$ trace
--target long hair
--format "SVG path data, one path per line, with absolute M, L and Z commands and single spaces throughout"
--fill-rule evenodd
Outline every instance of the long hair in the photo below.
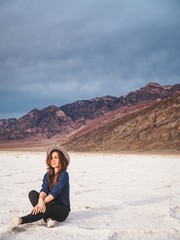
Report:
M 64 155 L 61 151 L 57 150 L 53 150 L 53 152 L 52 150 L 48 156 L 47 154 L 46 162 L 48 169 L 48 178 L 47 176 L 48 182 L 50 189 L 54 187 L 54 186 L 57 182 L 58 178 L 63 170 L 66 170 L 68 165 L 68 162 Z M 60 159 L 61 168 L 55 175 L 54 169 L 54 167 L 53 169 L 51 165 L 52 153 L 54 152 L 58 152 L 59 159 Z

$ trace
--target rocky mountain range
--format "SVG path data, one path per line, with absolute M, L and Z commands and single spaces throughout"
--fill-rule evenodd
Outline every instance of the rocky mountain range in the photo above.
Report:
M 118 97 L 109 96 L 99 97 L 89 100 L 83 100 L 79 101 L 59 107 L 53 105 L 43 109 L 42 110 L 34 109 L 25 115 L 18 119 L 13 118 L 11 119 L 0 119 L 0 145 L 5 143 L 22 142 L 37 140 L 42 141 L 46 139 L 56 139 L 70 148 L 74 150 L 76 149 L 71 141 L 77 139 L 85 134 L 87 140 L 86 133 L 90 134 L 88 129 L 91 129 L 91 134 L 97 128 L 105 127 L 106 131 L 108 132 L 110 128 L 108 124 L 111 124 L 114 119 L 125 117 L 127 123 L 130 121 L 132 114 L 137 114 L 138 111 L 141 116 L 140 110 L 144 111 L 143 109 L 148 107 L 155 106 L 161 101 L 180 93 L 180 84 L 164 86 L 162 86 L 156 83 L 149 83 L 143 87 L 124 96 Z M 81 149 L 77 146 L 77 150 L 89 149 L 89 147 Z M 103 150 L 100 146 L 97 150 Z M 125 149 L 127 147 L 121 147 L 121 149 Z M 86 146 L 82 142 L 82 146 Z M 87 146 L 89 146 L 88 142 Z M 108 150 L 106 146 L 106 150 Z
M 98 124 L 97 120 L 95 128 L 95 123 L 84 126 L 81 130 L 69 137 L 69 141 L 65 145 L 70 151 L 109 151 L 113 152 L 135 150 L 133 151 L 166 150 L 172 150 L 176 151 L 180 150 L 180 94 L 176 94 L 166 99 L 155 102 L 151 105 L 129 113 L 122 115 L 121 111 L 117 111 L 108 116 L 113 120 L 107 122 L 104 124 Z M 109 119 L 107 115 L 105 119 Z M 103 123 L 104 119 L 101 119 Z

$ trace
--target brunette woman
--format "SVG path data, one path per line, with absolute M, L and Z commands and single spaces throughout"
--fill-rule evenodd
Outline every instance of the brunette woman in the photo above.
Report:
M 69 176 L 67 171 L 67 167 L 70 161 L 70 157 L 65 149 L 58 145 L 52 145 L 47 150 L 47 157 L 46 162 L 48 169 L 43 178 L 42 188 L 39 193 L 33 189 L 29 194 L 29 198 L 31 203 L 33 207 L 31 213 L 25 216 L 19 217 L 13 217 L 11 224 L 13 228 L 26 223 L 31 223 L 43 219 L 47 223 L 47 227 L 55 227 L 56 222 L 60 222 L 65 221 L 69 214 L 70 210 L 69 184 Z

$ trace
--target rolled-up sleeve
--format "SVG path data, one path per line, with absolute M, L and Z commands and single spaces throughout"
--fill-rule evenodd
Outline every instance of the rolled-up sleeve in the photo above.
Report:
M 48 196 L 49 191 L 49 187 L 47 177 L 47 173 L 46 173 L 43 178 L 42 185 L 40 192 L 45 192 Z
M 68 173 L 64 170 L 61 174 L 58 179 L 58 182 L 56 184 L 51 190 L 49 194 L 50 194 L 55 198 L 60 194 L 63 189 L 65 185 L 68 181 L 69 180 Z

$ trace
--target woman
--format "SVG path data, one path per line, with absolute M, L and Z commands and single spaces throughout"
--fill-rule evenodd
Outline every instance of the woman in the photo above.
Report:
M 66 170 L 69 164 L 70 160 L 69 156 L 65 149 L 57 145 L 53 145 L 48 148 L 47 152 L 47 156 L 46 163 L 48 167 L 48 171 L 45 174 L 43 180 L 42 187 L 39 193 L 33 190 L 29 194 L 29 198 L 33 208 L 30 214 L 26 216 L 20 217 L 13 217 L 11 224 L 13 228 L 14 228 L 22 224 L 34 222 L 43 219 L 47 223 L 47 227 L 55 227 L 56 221 L 61 222 L 65 220 L 68 216 L 70 211 L 69 184 L 69 176 Z

